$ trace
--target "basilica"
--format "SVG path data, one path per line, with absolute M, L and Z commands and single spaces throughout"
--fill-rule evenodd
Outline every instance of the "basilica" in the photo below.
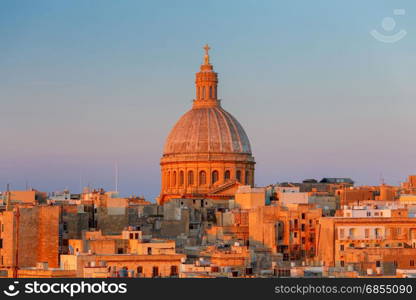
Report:
M 217 96 L 218 76 L 210 62 L 209 52 L 210 48 L 207 44 L 204 48 L 205 52 L 203 63 L 195 79 L 196 95 L 191 109 L 182 116 L 170 132 L 165 143 L 161 160 L 161 191 L 158 201 L 160 205 L 174 198 L 208 198 L 222 200 L 232 199 L 239 185 L 254 185 L 254 171 L 255 161 L 253 157 L 249 140 L 241 124 L 229 113 L 222 108 L 221 103 Z

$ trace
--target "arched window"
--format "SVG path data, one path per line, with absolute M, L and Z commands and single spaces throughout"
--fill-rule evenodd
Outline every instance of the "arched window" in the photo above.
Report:
M 210 86 L 209 89 L 209 97 L 211 100 L 213 96 L 212 91 L 212 86 Z
M 167 175 L 167 187 L 170 188 L 170 172 L 168 172 Z
M 188 171 L 188 185 L 193 185 L 194 183 L 194 174 L 192 170 L 190 171 Z
M 180 171 L 179 176 L 179 185 L 182 186 L 184 185 L 184 172 L 182 171 Z
M 205 99 L 205 87 L 202 87 L 202 99 Z
M 247 170 L 245 173 L 245 184 L 248 185 L 249 185 L 249 181 L 250 183 L 249 178 L 249 173 Z
M 212 172 L 212 184 L 216 183 L 218 181 L 219 177 L 218 170 L 217 172 L 216 170 Z
M 239 170 L 237 170 L 236 175 L 236 180 L 239 182 L 241 182 L 241 171 Z
M 229 170 L 226 170 L 224 174 L 224 180 L 226 181 L 230 180 L 231 175 Z
M 174 171 L 172 177 L 172 186 L 175 187 L 176 187 L 176 174 L 177 176 L 176 171 Z
M 199 176 L 199 184 L 202 185 L 206 184 L 206 172 L 204 171 L 200 171 Z

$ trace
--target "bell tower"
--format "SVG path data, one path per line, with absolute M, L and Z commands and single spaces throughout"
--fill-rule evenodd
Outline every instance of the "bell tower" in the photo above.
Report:
M 204 107 L 213 107 L 219 105 L 219 101 L 217 97 L 218 73 L 214 72 L 213 67 L 210 63 L 209 50 L 211 49 L 207 44 L 202 48 L 205 50 L 204 61 L 200 67 L 200 71 L 196 75 L 195 83 L 196 87 L 196 97 L 193 103 L 193 108 Z

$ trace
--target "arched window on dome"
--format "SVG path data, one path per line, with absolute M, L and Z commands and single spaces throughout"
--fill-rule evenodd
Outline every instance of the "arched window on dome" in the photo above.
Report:
M 170 172 L 168 172 L 167 175 L 167 187 L 170 188 Z
M 191 169 L 191 171 L 188 171 L 188 185 L 193 185 L 194 183 L 194 173 Z
M 216 170 L 212 172 L 212 184 L 216 183 L 217 182 L 219 178 L 219 174 L 217 170 Z
M 182 186 L 184 185 L 184 173 L 185 172 L 181 171 L 179 173 L 179 185 Z
M 249 178 L 249 171 L 246 171 L 245 174 L 245 184 L 248 185 L 249 185 L 249 181 L 250 183 Z
M 206 172 L 204 171 L 200 171 L 199 174 L 199 184 L 201 185 L 205 185 L 206 183 Z
M 236 172 L 236 180 L 239 182 L 241 182 L 241 172 L 242 171 L 238 170 Z
M 226 170 L 224 174 L 224 181 L 226 181 L 230 180 L 231 175 L 229 170 Z
M 172 186 L 175 187 L 176 187 L 176 177 L 177 175 L 175 170 L 172 175 Z
M 212 87 L 211 85 L 209 88 L 209 98 L 212 99 L 213 98 Z

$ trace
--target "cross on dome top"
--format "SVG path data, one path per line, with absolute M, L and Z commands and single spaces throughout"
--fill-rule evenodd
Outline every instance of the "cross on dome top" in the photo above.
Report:
M 207 43 L 203 48 L 205 50 L 204 63 L 206 65 L 210 64 L 209 61 L 209 50 L 211 49 Z

